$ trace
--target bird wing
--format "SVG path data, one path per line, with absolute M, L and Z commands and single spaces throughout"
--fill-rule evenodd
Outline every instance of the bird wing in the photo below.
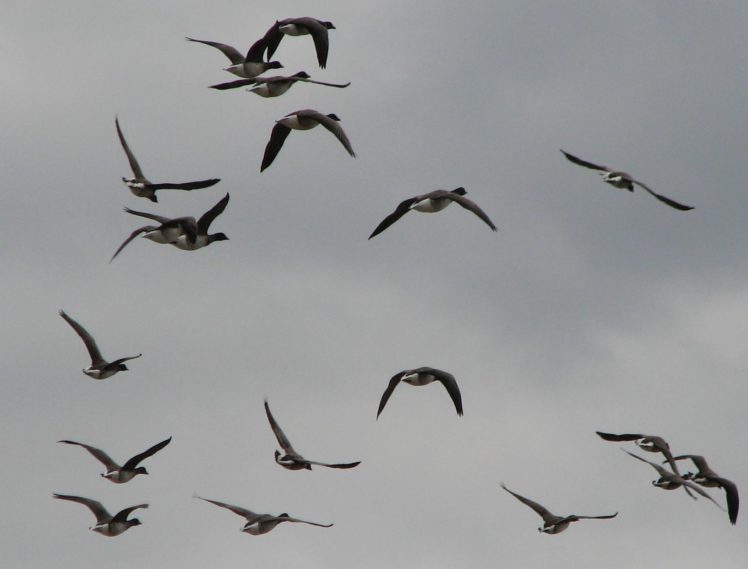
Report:
M 95 447 L 85 444 L 69 440 L 61 440 L 57 442 L 80 446 L 85 449 L 107 468 L 107 471 L 120 469 L 118 464 L 104 451 Z
M 343 84 L 339 84 L 323 82 L 305 78 L 297 77 L 292 77 L 293 80 L 307 82 L 327 86 L 339 88 L 346 88 L 352 83 L 350 82 Z
M 112 523 L 122 523 L 126 522 L 129 514 L 134 510 L 143 508 L 144 509 L 149 507 L 147 503 L 138 505 L 126 508 L 118 512 L 111 520 Z
M 359 465 L 361 461 L 350 463 L 334 463 L 336 464 L 325 463 L 307 460 L 305 460 L 308 464 L 322 466 L 331 468 L 342 469 L 346 469 L 353 468 Z
M 703 456 L 697 455 L 691 455 L 687 454 L 673 457 L 671 459 L 675 461 L 685 459 L 691 459 L 695 466 L 697 467 L 698 471 L 704 473 L 711 472 L 711 469 Z
M 122 147 L 125 152 L 132 171 L 136 179 L 141 180 L 146 180 L 137 160 L 128 145 L 119 125 L 118 118 L 117 116 L 115 119 L 115 124 L 118 136 Z
M 267 400 L 265 400 L 264 404 L 266 415 L 275 436 L 279 444 L 286 454 L 303 459 L 293 448 L 287 437 L 274 418 L 270 410 Z
M 288 516 L 274 516 L 273 519 L 280 521 L 292 522 L 297 523 L 303 523 L 320 527 L 330 527 L 335 524 L 324 524 L 312 522 L 292 517 Z
M 493 231 L 497 231 L 497 228 L 484 211 L 476 204 L 471 200 L 461 195 L 450 192 L 446 192 L 445 198 L 446 197 L 457 203 L 464 208 L 472 212 L 485 222 Z
M 453 402 L 459 416 L 463 416 L 463 411 L 461 395 L 458 385 L 453 375 L 447 372 L 433 368 L 426 368 L 427 372 L 432 374 L 445 387 Z
M 244 63 L 245 59 L 241 53 L 233 47 L 228 45 L 216 42 L 204 40 L 200 40 L 186 37 L 186 40 L 205 44 L 220 50 L 234 65 Z
M 656 469 L 660 476 L 666 476 L 674 474 L 669 472 L 665 468 L 653 462 L 651 462 L 639 456 L 624 449 L 620 449 L 622 450 L 631 456 L 641 461 L 649 464 Z
M 143 212 L 138 211 L 125 207 L 124 211 L 130 214 L 150 219 L 158 222 L 161 224 L 168 223 L 173 218 L 168 218 L 160 215 Z
M 599 165 L 585 161 L 562 150 L 560 150 L 567 159 L 576 164 L 585 167 L 592 169 L 603 171 L 610 171 L 610 169 L 605 166 Z
M 137 236 L 141 233 L 148 231 L 152 229 L 156 229 L 156 226 L 144 226 L 133 231 L 120 246 L 111 258 L 109 262 L 111 263 L 114 259 L 125 247 L 128 244 Z
M 250 46 L 244 61 L 249 62 L 255 62 L 259 63 L 263 62 L 263 55 L 268 45 L 266 37 L 262 37 Z
M 184 190 L 188 191 L 210 187 L 218 183 L 221 179 L 207 179 L 205 180 L 194 181 L 182 183 L 166 183 L 148 184 L 147 187 L 152 190 L 175 189 Z
M 678 210 L 683 211 L 688 211 L 694 209 L 694 207 L 682 204 L 671 199 L 663 195 L 657 193 L 652 190 L 644 184 L 632 178 L 631 182 L 641 187 L 651 195 L 660 201 Z
M 210 88 L 218 90 L 225 90 L 237 88 L 248 85 L 252 85 L 258 82 L 254 79 L 242 79 L 233 81 L 211 85 Z
M 645 437 L 647 435 L 637 434 L 621 434 L 619 435 L 597 431 L 596 430 L 596 434 L 602 438 L 607 441 L 616 441 L 614 442 L 637 440 Z
M 123 465 L 123 469 L 133 469 L 143 460 L 151 456 L 157 452 L 162 449 L 170 443 L 172 437 L 170 437 L 154 445 L 148 449 L 136 455 L 131 458 Z
M 401 371 L 393 376 L 390 380 L 387 387 L 382 395 L 377 413 L 377 419 L 383 410 L 387 402 L 391 396 L 397 386 L 400 382 L 402 377 L 408 372 L 406 371 Z
M 271 59 L 284 35 L 280 30 L 280 26 L 288 22 L 285 20 L 281 21 L 277 21 L 269 28 L 264 37 L 266 42 L 267 56 L 268 61 Z
M 229 193 L 228 193 L 209 210 L 200 217 L 197 222 L 197 234 L 207 234 L 209 227 L 215 218 L 223 212 L 230 199 Z
M 724 490 L 725 491 L 729 517 L 731 524 L 735 524 L 738 516 L 739 506 L 739 495 L 737 487 L 732 481 L 719 477 L 715 477 L 712 479 L 719 483 Z
M 576 521 L 582 519 L 610 519 L 616 517 L 618 514 L 618 512 L 610 515 L 591 516 L 579 515 L 566 516 L 568 521 Z
M 69 495 L 53 494 L 53 497 L 57 499 L 72 501 L 82 504 L 88 508 L 94 515 L 96 517 L 97 523 L 102 523 L 110 521 L 112 517 L 99 501 L 83 497 Z
M 62 309 L 58 312 L 62 318 L 75 330 L 84 343 L 94 366 L 105 364 L 107 363 L 102 356 L 93 337 L 77 322 L 66 314 Z
M 263 157 L 261 167 L 261 173 L 272 164 L 283 145 L 291 130 L 290 128 L 277 122 L 271 132 L 271 136 L 266 146 Z
M 350 156 L 355 157 L 355 153 L 348 138 L 343 129 L 338 121 L 328 116 L 313 110 L 305 110 L 295 113 L 301 118 L 310 118 L 315 120 L 333 134 L 334 134 L 348 152 Z
M 382 232 L 397 221 L 409 211 L 412 205 L 418 201 L 418 198 L 410 198 L 401 202 L 394 211 L 382 220 L 369 237 L 368 239 L 370 239 Z
M 126 361 L 133 360 L 131 359 L 136 359 L 142 356 L 142 353 L 141 353 L 134 356 L 132 356 L 120 358 L 109 363 L 110 364 L 108 365 L 113 367 Z
M 329 50 L 329 44 L 328 29 L 320 22 L 312 18 L 306 17 L 294 19 L 293 23 L 299 25 L 306 27 L 313 39 L 317 56 L 319 67 L 325 69 Z
M 245 517 L 249 522 L 253 522 L 261 516 L 253 512 L 244 508 L 213 500 L 204 498 L 197 495 L 198 494 L 193 494 L 193 497 L 209 502 L 215 505 L 229 510 L 236 514 Z
M 504 490 L 511 494 L 520 501 L 532 509 L 543 518 L 544 521 L 550 520 L 551 521 L 555 520 L 557 517 L 549 511 L 543 506 L 510 490 L 502 483 L 501 486 Z

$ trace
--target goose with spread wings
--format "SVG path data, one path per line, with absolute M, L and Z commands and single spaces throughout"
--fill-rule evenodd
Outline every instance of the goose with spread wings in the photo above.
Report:
M 491 220 L 480 207 L 471 200 L 465 197 L 466 191 L 462 186 L 451 191 L 443 190 L 437 190 L 407 199 L 400 203 L 394 211 L 382 220 L 369 237 L 371 239 L 392 225 L 407 213 L 412 210 L 429 213 L 441 211 L 454 202 L 476 215 L 494 231 L 498 229 Z
M 248 533 L 252 535 L 261 535 L 269 532 L 282 522 L 302 523 L 319 527 L 330 527 L 334 524 L 322 524 L 303 520 L 291 517 L 286 513 L 282 513 L 277 516 L 269 514 L 257 514 L 247 509 L 210 499 L 204 498 L 194 494 L 193 497 L 200 499 L 226 509 L 236 514 L 245 518 L 246 522 L 240 531 Z
M 510 490 L 502 483 L 501 487 L 520 501 L 532 509 L 543 518 L 544 524 L 542 528 L 538 528 L 538 531 L 549 534 L 555 534 L 560 533 L 568 528 L 570 523 L 585 519 L 610 519 L 616 517 L 618 512 L 610 515 L 592 516 L 575 515 L 561 516 L 553 514 L 541 505 Z
M 206 246 L 216 241 L 229 240 L 228 236 L 221 232 L 212 234 L 208 234 L 209 227 L 216 217 L 224 211 L 229 201 L 230 197 L 228 193 L 196 221 L 193 217 L 168 218 L 160 215 L 137 211 L 125 208 L 127 213 L 156 221 L 161 225 L 149 225 L 143 226 L 133 231 L 120 246 L 110 260 L 110 262 L 136 237 L 142 233 L 143 237 L 160 244 L 171 244 L 183 250 L 195 250 Z
M 611 169 L 605 166 L 595 164 L 583 160 L 562 150 L 561 151 L 565 157 L 573 163 L 584 167 L 600 171 L 603 177 L 603 181 L 617 188 L 627 189 L 630 193 L 634 191 L 634 185 L 637 185 L 657 199 L 675 209 L 682 211 L 687 211 L 695 208 L 691 206 L 685 205 L 675 201 L 663 195 L 656 193 L 643 183 L 635 179 L 630 175 L 624 172 Z
M 138 518 L 126 519 L 132 511 L 142 508 L 148 508 L 148 504 L 141 504 L 123 509 L 113 516 L 105 508 L 99 501 L 79 496 L 58 494 L 53 494 L 53 498 L 75 502 L 79 503 L 87 507 L 93 513 L 96 518 L 96 523 L 88 529 L 109 537 L 117 536 L 121 534 L 131 527 L 142 524 Z
M 264 403 L 265 410 L 268 420 L 278 442 L 285 454 L 282 455 L 277 449 L 274 453 L 276 463 L 290 470 L 302 470 L 300 469 L 312 470 L 312 465 L 341 469 L 347 469 L 352 468 L 360 464 L 360 461 L 349 463 L 323 463 L 306 459 L 294 450 L 290 442 L 283 431 L 278 424 L 271 412 L 267 400 Z
M 324 21 L 309 17 L 300 17 L 298 18 L 290 18 L 278 21 L 268 30 L 263 38 L 267 44 L 267 58 L 271 59 L 284 35 L 294 36 L 311 35 L 314 42 L 319 67 L 325 69 L 329 50 L 329 43 L 328 30 L 332 29 L 336 29 L 332 22 Z
M 126 483 L 139 474 L 147 475 L 148 472 L 144 466 L 138 466 L 140 462 L 151 456 L 169 444 L 171 440 L 171 436 L 129 459 L 121 466 L 116 462 L 104 451 L 98 448 L 82 443 L 70 440 L 61 440 L 57 442 L 73 445 L 76 445 L 86 449 L 89 453 L 106 467 L 106 472 L 101 474 L 101 476 L 117 484 Z
M 284 94 L 297 82 L 302 82 L 338 88 L 347 88 L 351 83 L 342 84 L 330 83 L 312 80 L 309 74 L 304 71 L 301 71 L 293 75 L 289 76 L 256 77 L 251 79 L 244 79 L 212 85 L 209 87 L 218 90 L 227 90 L 252 85 L 247 91 L 265 98 L 277 97 Z
M 121 177 L 123 181 L 135 196 L 146 198 L 155 203 L 158 201 L 156 194 L 157 190 L 175 189 L 188 191 L 210 187 L 218 183 L 221 180 L 217 178 L 181 183 L 152 183 L 145 176 L 137 160 L 127 142 L 119 125 L 118 118 L 115 118 L 115 124 L 119 140 L 127 158 L 134 176 L 130 178 Z
M 382 395 L 377 413 L 377 419 L 397 386 L 402 382 L 415 386 L 424 386 L 436 381 L 440 382 L 444 386 L 452 400 L 459 417 L 463 415 L 463 411 L 461 395 L 458 385 L 453 375 L 447 372 L 431 367 L 421 367 L 414 369 L 401 371 L 394 375 L 390 380 L 386 389 Z
M 704 457 L 700 455 L 685 454 L 673 457 L 676 460 L 691 459 L 693 463 L 698 469 L 698 473 L 687 473 L 682 476 L 684 480 L 690 480 L 704 487 L 714 487 L 721 488 L 725 491 L 728 513 L 731 524 L 735 524 L 737 520 L 739 508 L 739 495 L 737 487 L 733 482 L 718 475 L 715 471 L 711 469 Z
M 339 122 L 339 117 L 333 113 L 325 115 L 315 110 L 309 109 L 303 109 L 289 114 L 277 121 L 271 132 L 271 136 L 265 148 L 261 166 L 261 173 L 272 164 L 282 147 L 291 130 L 308 130 L 320 125 L 329 131 L 339 140 L 350 156 L 355 157 L 355 153 L 347 136 Z
M 141 357 L 142 353 L 135 356 L 125 357 L 109 362 L 104 359 L 94 339 L 86 329 L 62 310 L 59 310 L 59 315 L 69 324 L 82 340 L 88 352 L 91 359 L 91 364 L 86 368 L 82 370 L 84 374 L 94 379 L 101 380 L 108 378 L 121 371 L 128 371 L 128 367 L 123 362 Z
M 231 61 L 232 65 L 223 69 L 237 76 L 247 79 L 253 78 L 261 74 L 270 69 L 284 68 L 279 61 L 263 61 L 263 54 L 267 47 L 267 39 L 263 37 L 256 41 L 249 49 L 246 56 L 241 54 L 236 48 L 222 43 L 212 41 L 195 39 L 187 37 L 188 41 L 200 43 L 216 48 L 220 51 Z

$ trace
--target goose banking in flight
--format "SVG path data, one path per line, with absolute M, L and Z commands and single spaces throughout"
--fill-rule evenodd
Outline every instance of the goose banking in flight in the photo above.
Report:
M 387 387 L 382 396 L 377 413 L 377 419 L 397 386 L 400 382 L 404 382 L 414 386 L 420 386 L 427 385 L 435 381 L 439 381 L 444 386 L 452 400 L 456 409 L 458 416 L 462 416 L 463 414 L 461 395 L 458 385 L 453 375 L 444 371 L 429 367 L 421 367 L 415 369 L 402 371 L 394 375 L 390 380 Z

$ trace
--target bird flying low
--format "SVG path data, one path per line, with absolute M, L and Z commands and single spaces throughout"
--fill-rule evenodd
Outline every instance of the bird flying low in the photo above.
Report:
M 229 510 L 236 514 L 245 518 L 246 522 L 240 531 L 248 533 L 252 535 L 259 535 L 267 533 L 283 522 L 303 523 L 320 527 L 330 527 L 334 524 L 322 524 L 303 520 L 296 518 L 290 517 L 287 513 L 283 513 L 276 516 L 269 514 L 258 514 L 244 508 L 213 500 L 201 497 L 193 493 L 193 497 L 209 502 L 215 505 Z
M 592 516 L 573 515 L 563 516 L 554 515 L 541 505 L 510 490 L 502 483 L 501 487 L 520 501 L 532 509 L 543 518 L 544 524 L 542 528 L 538 528 L 539 532 L 554 534 L 560 533 L 569 527 L 570 523 L 585 519 L 610 519 L 616 517 L 618 512 L 610 515 Z
M 72 318 L 67 315 L 63 310 L 59 310 L 59 314 L 74 330 L 82 340 L 88 352 L 91 359 L 91 364 L 86 368 L 82 370 L 84 374 L 94 379 L 102 380 L 112 376 L 120 371 L 127 371 L 128 367 L 123 362 L 141 357 L 142 353 L 135 356 L 121 358 L 110 362 L 104 359 L 94 339 L 85 328 Z
M 325 115 L 312 109 L 304 109 L 289 114 L 277 121 L 271 132 L 271 136 L 265 149 L 261 166 L 261 173 L 272 164 L 292 129 L 299 130 L 308 130 L 321 125 L 333 134 L 340 142 L 351 156 L 355 158 L 355 153 L 345 132 L 339 124 L 340 119 L 334 114 Z
M 57 442 L 73 445 L 76 445 L 86 449 L 89 453 L 106 467 L 106 472 L 101 474 L 101 476 L 115 483 L 126 483 L 139 474 L 148 475 L 147 470 L 142 466 L 138 466 L 139 463 L 162 449 L 170 443 L 171 437 L 154 445 L 148 449 L 134 456 L 128 460 L 121 466 L 117 463 L 104 451 L 95 447 L 82 443 L 69 440 L 61 440 Z
M 290 18 L 278 21 L 268 30 L 263 38 L 267 45 L 267 58 L 271 59 L 284 35 L 294 36 L 311 35 L 314 42 L 316 52 L 319 66 L 324 69 L 326 66 L 329 48 L 329 43 L 328 30 L 336 28 L 332 22 L 319 20 L 309 17 L 302 17 L 298 18 Z
M 312 470 L 312 465 L 322 466 L 331 468 L 344 469 L 352 468 L 360 464 L 360 461 L 349 463 L 339 463 L 331 464 L 307 460 L 294 450 L 290 442 L 274 418 L 270 410 L 267 400 L 265 400 L 264 405 L 267 418 L 279 444 L 285 453 L 281 457 L 281 453 L 277 449 L 275 452 L 275 459 L 276 463 L 290 470 L 299 470 L 301 469 Z
M 562 150 L 561 151 L 568 160 L 578 165 L 588 168 L 600 171 L 603 177 L 603 181 L 617 188 L 627 189 L 630 193 L 634 191 L 634 185 L 637 185 L 657 199 L 675 209 L 682 211 L 687 211 L 695 208 L 691 206 L 685 205 L 675 201 L 663 195 L 656 193 L 643 183 L 635 179 L 630 175 L 624 172 L 613 170 L 604 166 L 595 164 L 585 161 Z
M 148 504 L 141 504 L 123 509 L 113 516 L 106 510 L 100 502 L 92 499 L 71 495 L 53 494 L 53 498 L 75 502 L 79 503 L 87 507 L 93 513 L 96 518 L 96 524 L 89 528 L 91 530 L 106 536 L 111 537 L 119 535 L 131 527 L 142 524 L 138 518 L 127 519 L 128 515 L 134 510 L 142 508 L 148 508 Z
M 122 147 L 126 155 L 134 176 L 133 178 L 128 178 L 122 177 L 123 181 L 134 195 L 138 197 L 144 197 L 155 203 L 157 201 L 156 191 L 170 189 L 184 190 L 188 191 L 210 187 L 218 183 L 221 179 L 209 179 L 197 181 L 181 183 L 152 183 L 145 177 L 138 162 L 126 141 L 121 129 L 117 118 L 115 118 L 115 124 L 118 136 Z
M 401 202 L 394 211 L 382 220 L 369 237 L 370 239 L 382 232 L 397 221 L 407 213 L 412 210 L 429 213 L 441 211 L 453 202 L 472 212 L 487 224 L 494 231 L 498 231 L 496 226 L 477 204 L 465 197 L 466 191 L 462 186 L 451 191 L 443 190 L 437 190 L 410 198 Z
M 387 387 L 382 396 L 377 413 L 377 419 L 397 386 L 400 382 L 404 382 L 414 386 L 421 386 L 429 384 L 435 381 L 439 381 L 444 386 L 452 400 L 458 415 L 462 417 L 463 413 L 461 394 L 456 381 L 453 375 L 447 372 L 430 367 L 421 367 L 414 369 L 401 371 L 394 375 L 390 380 Z

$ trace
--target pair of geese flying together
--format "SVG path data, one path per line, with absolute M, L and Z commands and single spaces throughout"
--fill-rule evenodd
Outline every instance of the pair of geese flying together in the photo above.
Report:
M 211 223 L 225 210 L 231 196 L 227 194 L 197 220 L 192 217 L 184 217 L 170 218 L 154 214 L 124 208 L 125 212 L 156 221 L 159 225 L 145 225 L 133 231 L 119 247 L 110 260 L 110 264 L 124 248 L 136 237 L 141 234 L 146 238 L 156 243 L 173 245 L 179 249 L 193 251 L 209 245 L 214 242 L 228 240 L 228 236 L 222 232 L 208 234 Z
M 647 460 L 624 449 L 626 453 L 635 458 L 652 466 L 658 473 L 660 478 L 652 482 L 653 485 L 666 490 L 674 490 L 682 487 L 695 500 L 692 491 L 711 501 L 720 508 L 719 504 L 699 486 L 722 488 L 725 492 L 730 522 L 734 525 L 737 520 L 739 505 L 739 497 L 737 486 L 732 482 L 720 476 L 709 467 L 703 456 L 689 454 L 674 456 L 671 452 L 668 443 L 661 437 L 653 435 L 635 434 L 618 434 L 606 433 L 597 431 L 598 436 L 605 440 L 617 442 L 626 441 L 634 441 L 639 448 L 648 452 L 661 453 L 672 470 L 668 470 L 659 464 Z M 699 471 L 695 474 L 691 473 L 680 475 L 676 461 L 691 459 Z
M 229 59 L 232 65 L 224 70 L 243 78 L 251 79 L 270 69 L 284 68 L 279 61 L 270 61 L 281 41 L 285 35 L 293 36 L 310 35 L 314 41 L 319 67 L 325 69 L 329 50 L 328 29 L 336 29 L 332 22 L 319 20 L 308 17 L 300 18 L 292 18 L 276 21 L 264 36 L 251 45 L 246 55 L 242 55 L 237 49 L 229 45 L 217 42 L 197 39 L 186 37 L 188 41 L 202 43 L 218 49 Z M 263 59 L 266 51 L 268 62 Z

